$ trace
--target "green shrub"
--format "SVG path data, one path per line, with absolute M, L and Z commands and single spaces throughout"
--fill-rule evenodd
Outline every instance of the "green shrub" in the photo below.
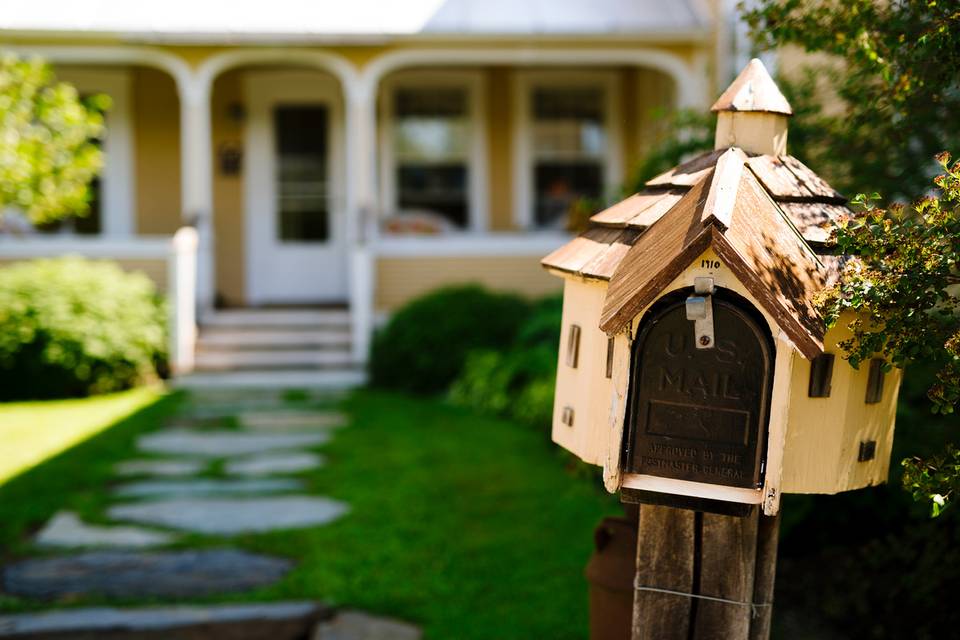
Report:
M 560 297 L 550 297 L 540 302 L 518 331 L 516 340 L 504 350 L 478 350 L 469 354 L 463 371 L 450 388 L 450 400 L 456 404 L 473 408 L 481 412 L 504 416 L 536 426 L 548 426 L 551 421 L 561 321 L 562 302 Z
M 517 296 L 489 292 L 478 286 L 461 286 L 442 289 L 415 300 L 397 312 L 383 329 L 375 336 L 372 346 L 370 364 L 371 383 L 377 386 L 419 393 L 435 393 L 445 391 L 462 369 L 470 350 L 504 346 L 512 343 L 521 324 L 530 313 L 529 304 Z
M 150 280 L 143 274 L 126 273 L 113 263 L 71 257 L 19 263 L 0 269 L 0 400 L 69 397 L 120 390 L 157 377 L 157 372 L 165 363 L 166 333 L 164 306 Z

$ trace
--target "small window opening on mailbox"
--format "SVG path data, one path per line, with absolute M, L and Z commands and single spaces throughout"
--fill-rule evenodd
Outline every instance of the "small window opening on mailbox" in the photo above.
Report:
M 831 392 L 831 386 L 835 355 L 831 353 L 824 353 L 814 359 L 811 363 L 809 384 L 808 387 L 808 396 L 812 398 L 826 398 L 830 396 Z
M 885 363 L 883 359 L 875 358 L 870 361 L 865 402 L 868 404 L 874 404 L 878 403 L 882 400 L 883 396 L 885 373 Z
M 578 364 L 580 343 L 581 329 L 579 325 L 574 324 L 570 326 L 567 345 L 566 364 L 572 368 L 577 368 Z
M 614 353 L 615 339 L 612 337 L 608 337 L 607 342 L 607 346 L 605 366 L 605 377 L 608 379 L 612 378 L 613 368 Z

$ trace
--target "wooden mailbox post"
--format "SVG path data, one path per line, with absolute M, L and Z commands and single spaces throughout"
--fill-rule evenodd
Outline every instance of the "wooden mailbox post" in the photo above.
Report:
M 856 371 L 836 355 L 847 334 L 843 321 L 827 332 L 812 298 L 838 275 L 842 262 L 825 247 L 831 222 L 848 211 L 845 199 L 786 150 L 789 105 L 758 59 L 751 62 L 712 107 L 718 114 L 715 149 L 650 180 L 644 190 L 592 217 L 589 230 L 543 259 L 543 267 L 565 279 L 562 335 L 552 433 L 554 441 L 589 463 L 603 467 L 605 486 L 625 501 L 641 503 L 633 638 L 763 638 L 768 636 L 776 550 L 776 521 L 782 493 L 836 493 L 884 482 L 889 470 L 899 373 L 884 374 L 879 360 Z

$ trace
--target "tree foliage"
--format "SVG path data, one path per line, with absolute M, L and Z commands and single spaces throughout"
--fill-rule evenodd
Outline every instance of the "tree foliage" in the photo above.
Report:
M 82 215 L 88 211 L 89 194 L 88 185 L 102 168 L 102 153 L 96 141 L 104 132 L 103 111 L 109 107 L 109 97 L 98 95 L 82 100 L 72 85 L 57 81 L 50 66 L 38 59 L 23 60 L 11 55 L 0 55 L 0 227 L 6 211 L 13 209 L 20 211 L 34 224 L 51 222 L 69 215 Z
M 833 234 L 838 252 L 850 256 L 839 282 L 822 293 L 819 302 L 829 327 L 845 321 L 852 337 L 839 344 L 854 367 L 879 353 L 891 364 L 902 368 L 912 362 L 933 363 L 937 370 L 935 383 L 927 392 L 935 412 L 952 413 L 960 398 L 960 308 L 958 268 L 960 261 L 960 162 L 951 164 L 950 154 L 942 153 L 936 158 L 942 171 L 934 180 L 935 190 L 912 205 L 894 204 L 882 209 L 874 204 L 876 197 L 857 197 L 858 213 L 842 222 Z M 953 450 L 931 460 L 905 459 L 904 486 L 919 498 L 930 499 L 935 516 L 947 504 L 960 480 L 960 459 Z
M 853 218 L 843 221 L 834 235 L 838 252 L 853 257 L 845 267 L 840 281 L 821 295 L 822 310 L 829 325 L 838 323 L 845 312 L 853 312 L 849 325 L 853 336 L 840 345 L 854 367 L 878 353 L 898 368 L 916 362 L 935 365 L 936 380 L 927 393 L 935 412 L 951 413 L 960 399 L 960 313 L 957 291 L 960 254 L 960 163 L 951 164 L 949 155 L 939 150 L 960 148 L 960 5 L 934 0 L 829 0 L 813 3 L 802 0 L 761 0 L 745 14 L 759 48 L 797 45 L 809 52 L 828 54 L 836 63 L 817 70 L 828 79 L 842 107 L 833 116 L 817 111 L 807 118 L 809 127 L 821 135 L 806 139 L 805 160 L 847 192 L 881 192 L 894 201 L 921 198 L 912 205 L 874 206 L 880 195 L 854 199 L 860 210 Z M 929 500 L 935 516 L 948 504 L 960 482 L 960 460 L 954 448 L 929 459 L 904 459 L 903 485 L 918 499 Z M 928 182 L 937 172 L 933 192 Z
M 813 53 L 826 54 L 839 64 L 818 65 L 814 71 L 827 81 L 839 100 L 839 109 L 828 114 L 821 110 L 804 115 L 804 128 L 817 133 L 804 143 L 804 159 L 842 191 L 850 193 L 879 191 L 889 198 L 913 199 L 924 192 L 936 168 L 929 160 L 941 150 L 960 148 L 960 126 L 956 123 L 960 105 L 960 8 L 955 1 L 917 0 L 821 0 L 760 0 L 744 14 L 759 49 L 777 49 L 791 44 Z M 791 122 L 791 147 L 795 136 Z

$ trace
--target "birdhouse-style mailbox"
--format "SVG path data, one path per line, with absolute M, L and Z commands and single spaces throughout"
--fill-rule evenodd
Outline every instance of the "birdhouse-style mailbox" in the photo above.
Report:
M 553 423 L 553 440 L 588 463 L 603 466 L 605 486 L 631 500 L 730 512 L 760 503 L 768 516 L 777 513 L 781 493 L 834 493 L 879 483 L 887 479 L 900 373 L 885 373 L 880 359 L 855 370 L 839 356 L 839 343 L 848 337 L 843 320 L 827 332 L 812 299 L 838 276 L 842 261 L 825 247 L 832 222 L 848 211 L 844 197 L 786 151 L 788 103 L 758 60 L 753 60 L 712 107 L 718 114 L 715 149 L 650 180 L 644 190 L 593 216 L 589 230 L 543 259 L 543 267 L 565 279 L 562 334 Z

